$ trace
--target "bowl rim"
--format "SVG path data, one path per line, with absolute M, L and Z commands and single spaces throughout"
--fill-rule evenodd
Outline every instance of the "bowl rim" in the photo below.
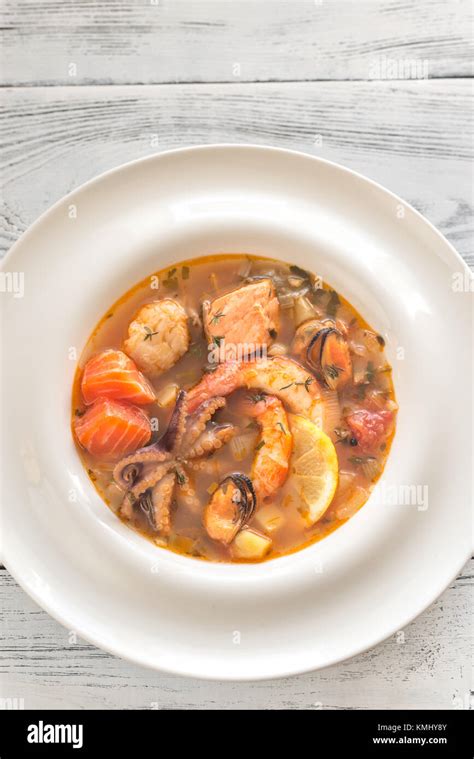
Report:
M 39 216 L 10 248 L 0 263 L 0 271 L 8 267 L 20 243 L 24 243 L 57 209 L 73 197 L 77 198 L 91 187 L 109 177 L 117 176 L 131 167 L 156 161 L 173 155 L 200 152 L 212 153 L 229 150 L 284 154 L 310 160 L 330 167 L 343 175 L 350 176 L 401 203 L 414 214 L 417 219 L 434 234 L 449 252 L 454 262 L 465 272 L 470 273 L 468 265 L 454 247 L 435 226 L 411 205 L 379 183 L 354 170 L 333 161 L 301 151 L 266 145 L 225 142 L 221 143 L 193 145 L 166 150 L 126 162 L 97 175 L 60 198 Z M 321 669 L 352 658 L 392 636 L 400 627 L 408 624 L 431 605 L 452 582 L 472 554 L 469 550 L 462 558 L 456 571 L 450 579 L 435 590 L 417 611 L 409 614 L 381 639 L 379 635 L 375 635 L 370 643 L 361 645 L 348 656 L 335 656 L 317 669 Z M 68 620 L 57 611 L 56 607 L 26 582 L 19 571 L 17 577 L 15 571 L 15 561 L 8 558 L 8 549 L 5 545 L 4 557 L 0 556 L 0 560 L 25 592 L 61 625 L 68 626 Z M 256 567 L 260 568 L 290 563 L 294 564 L 295 558 L 311 549 L 313 544 L 289 554 L 255 565 L 227 563 L 223 565 L 227 570 L 231 568 L 235 576 L 241 578 Z M 176 674 L 175 668 L 151 664 L 145 656 L 127 654 L 122 651 L 120 645 L 116 646 L 107 643 L 106 650 L 129 661 L 161 671 Z M 194 560 L 166 551 L 170 560 L 184 561 L 187 566 L 208 568 L 210 563 Z M 181 670 L 179 675 L 209 680 L 217 679 L 212 674 L 206 675 L 201 671 Z M 310 665 L 296 670 L 292 668 L 271 677 L 276 679 L 314 670 Z M 219 679 L 231 681 L 252 681 L 269 679 L 267 674 L 250 677 L 229 677 L 224 674 Z M 104 648 L 102 641 L 93 635 L 79 632 L 83 639 L 100 648 Z M 332 532 L 324 541 L 331 539 Z

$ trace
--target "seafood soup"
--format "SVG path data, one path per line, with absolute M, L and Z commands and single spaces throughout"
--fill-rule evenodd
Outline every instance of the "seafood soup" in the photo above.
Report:
M 300 549 L 323 538 L 348 520 L 367 500 L 384 467 L 395 428 L 397 406 L 383 336 L 374 331 L 343 297 L 314 274 L 291 264 L 251 255 L 222 254 L 184 261 L 143 280 L 109 308 L 93 332 L 81 356 L 73 387 L 72 429 L 80 457 L 98 493 L 119 518 L 158 546 L 192 557 L 221 562 L 254 562 L 274 558 Z

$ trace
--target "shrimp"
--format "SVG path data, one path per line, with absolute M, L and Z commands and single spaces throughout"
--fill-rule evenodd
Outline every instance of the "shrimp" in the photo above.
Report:
M 283 484 L 287 476 L 292 448 L 292 437 L 289 427 L 287 415 L 280 400 L 274 396 L 256 396 L 255 399 L 246 399 L 242 405 L 242 411 L 256 420 L 261 428 L 261 436 L 256 448 L 256 454 L 252 466 L 251 477 L 256 494 L 259 501 L 276 493 Z
M 284 356 L 277 356 L 270 358 L 261 358 L 251 361 L 231 361 L 218 365 L 214 371 L 205 374 L 199 383 L 188 392 L 189 412 L 193 411 L 204 401 L 215 396 L 226 396 L 239 388 L 258 389 L 270 395 L 275 396 L 285 403 L 292 413 L 301 414 L 322 426 L 323 403 L 319 385 L 315 377 L 297 362 Z

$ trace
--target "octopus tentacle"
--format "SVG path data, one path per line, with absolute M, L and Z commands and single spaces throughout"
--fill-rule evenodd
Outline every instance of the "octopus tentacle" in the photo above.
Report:
M 210 475 L 217 479 L 220 479 L 220 474 L 219 463 L 217 459 L 211 457 L 205 456 L 191 460 L 187 460 L 186 465 L 188 470 L 190 470 Z
M 196 497 L 196 492 L 186 472 L 182 471 L 185 479 L 178 477 L 179 490 L 178 491 L 178 500 L 193 511 L 196 512 L 200 507 L 200 500 Z
M 187 412 L 187 395 L 185 391 L 180 390 L 166 431 L 160 441 L 161 446 L 167 451 L 173 453 L 180 449 L 185 431 Z
M 167 476 L 167 475 L 174 466 L 175 460 L 171 459 L 156 466 L 151 470 L 147 476 L 139 479 L 134 486 L 131 487 L 128 492 L 130 496 L 137 498 L 142 495 L 145 491 L 154 486 Z
M 155 529 L 163 535 L 168 535 L 171 528 L 171 507 L 176 480 L 176 475 L 174 471 L 168 473 L 158 482 L 154 486 L 151 491 L 151 500 L 153 508 L 153 525 Z
M 133 509 L 136 498 L 127 493 L 124 498 L 120 506 L 119 511 L 120 515 L 127 520 L 131 520 L 133 516 Z
M 137 451 L 121 460 L 114 469 L 114 479 L 121 488 L 126 491 L 121 508 L 122 516 L 132 520 L 134 508 L 140 508 L 147 516 L 153 530 L 167 536 L 171 529 L 171 507 L 176 484 L 178 484 L 180 497 L 185 504 L 198 509 L 199 503 L 185 468 L 200 470 L 206 466 L 207 458 L 228 441 L 235 431 L 233 424 L 208 425 L 214 413 L 226 403 L 224 397 L 214 397 L 203 402 L 190 417 L 188 411 L 187 395 L 185 391 L 180 391 L 175 404 L 167 430 L 158 442 Z
M 115 468 L 113 474 L 115 481 L 121 488 L 129 491 L 136 495 L 140 495 L 149 487 L 155 484 L 169 470 L 170 466 L 162 467 L 163 462 L 172 461 L 174 450 L 179 449 L 184 432 L 186 415 L 186 395 L 185 391 L 180 391 L 167 430 L 158 442 L 137 451 L 121 460 Z
M 175 461 L 175 469 L 176 479 L 178 484 L 182 489 L 186 489 L 189 485 L 189 479 L 187 474 L 181 463 L 182 462 Z
M 188 459 L 192 459 L 212 454 L 217 450 L 231 438 L 235 432 L 235 427 L 231 424 L 227 424 L 205 429 L 197 439 L 186 454 Z
M 118 462 L 113 471 L 113 476 L 116 483 L 123 489 L 128 490 L 140 480 L 145 478 L 155 467 L 170 458 L 170 454 L 167 451 L 163 450 L 158 442 L 144 448 L 139 449 L 133 453 L 123 458 Z
M 193 414 L 188 417 L 186 428 L 186 432 L 182 443 L 183 457 L 189 456 L 188 452 L 198 438 L 205 429 L 207 424 L 218 409 L 223 408 L 226 404 L 226 400 L 221 395 L 204 401 L 196 410 Z

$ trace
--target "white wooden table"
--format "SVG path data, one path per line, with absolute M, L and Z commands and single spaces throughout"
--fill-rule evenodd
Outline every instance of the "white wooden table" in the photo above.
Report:
M 442 231 L 470 265 L 474 260 L 469 244 L 472 236 L 471 144 L 472 44 L 469 0 L 285 0 L 214 0 L 3 0 L 1 57 L 2 109 L 0 127 L 3 137 L 1 182 L 4 207 L 0 237 L 2 254 L 50 204 L 94 175 L 126 161 L 172 147 L 212 142 L 253 142 L 294 148 L 340 162 L 378 181 L 414 205 Z M 255 684 L 209 683 L 154 673 L 115 658 L 83 642 L 70 643 L 68 633 L 26 596 L 4 569 L 0 570 L 2 602 L 1 651 L 2 698 L 23 698 L 25 708 L 308 708 L 320 709 L 403 708 L 459 708 L 468 705 L 470 685 L 470 646 L 473 561 L 436 603 L 407 628 L 374 649 L 343 664 L 303 676 Z

